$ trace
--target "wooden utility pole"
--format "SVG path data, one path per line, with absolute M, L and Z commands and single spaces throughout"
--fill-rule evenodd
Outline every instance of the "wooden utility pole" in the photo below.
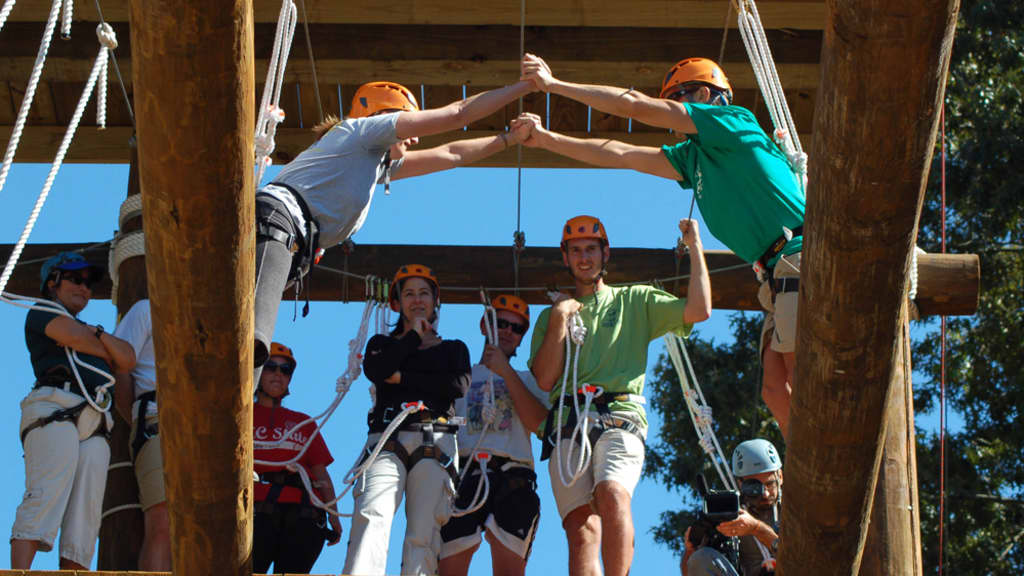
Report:
M 127 508 L 107 516 L 101 525 L 99 540 L 99 554 L 97 567 L 101 570 L 136 570 L 144 532 L 143 513 L 137 508 Z M 105 511 L 139 502 L 138 485 L 133 466 L 124 466 L 120 463 L 132 463 L 129 446 L 131 420 L 125 421 L 117 410 L 113 410 L 115 425 L 110 437 L 111 463 L 120 465 L 109 470 L 103 507 Z M 118 274 L 118 293 L 116 297 L 118 321 L 138 300 L 146 298 L 146 273 L 144 257 L 138 256 L 124 260 L 117 271 L 110 271 Z M 127 197 L 141 193 L 138 174 L 138 151 L 133 137 Z M 140 214 L 127 220 L 121 227 L 122 234 L 142 229 L 142 218 Z
M 917 488 L 916 453 L 909 329 L 909 320 L 906 306 L 901 321 L 896 363 L 894 367 L 892 386 L 892 400 L 886 413 L 886 430 L 883 454 L 878 474 L 870 523 L 859 573 L 861 576 L 892 575 L 923 576 L 919 519 L 919 505 Z
M 786 486 L 779 568 L 780 574 L 853 575 L 859 571 L 886 430 L 886 415 L 893 393 L 892 379 L 897 363 L 911 250 L 933 148 L 958 7 L 958 0 L 911 0 L 907 2 L 830 0 L 822 56 L 822 76 L 813 129 L 798 326 L 797 362 L 792 403 L 792 425 L 787 445 Z M 890 546 L 909 539 L 887 541 Z
M 253 310 L 254 249 L 253 155 L 254 105 L 252 4 L 245 0 L 207 1 L 131 0 L 131 47 L 146 238 L 146 260 L 160 392 L 158 409 L 170 523 L 174 574 L 192 576 L 234 576 L 251 574 Z

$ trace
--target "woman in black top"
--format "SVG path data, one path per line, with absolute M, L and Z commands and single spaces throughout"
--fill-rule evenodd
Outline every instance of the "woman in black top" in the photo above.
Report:
M 459 340 L 442 340 L 434 330 L 439 304 L 439 284 L 428 267 L 408 264 L 398 270 L 391 287 L 391 306 L 400 316 L 395 328 L 389 335 L 375 335 L 367 345 L 363 366 L 375 389 L 375 405 L 368 417 L 369 429 L 366 451 L 371 452 L 380 440 L 384 430 L 409 404 L 422 402 L 423 409 L 409 414 L 395 433 L 385 443 L 383 450 L 356 483 L 354 491 L 355 507 L 344 573 L 357 575 L 385 573 L 391 522 L 404 493 L 408 499 L 406 504 L 407 526 L 402 555 L 401 574 L 436 574 L 441 541 L 440 530 L 451 515 L 457 469 L 456 426 L 451 424 L 455 399 L 462 396 L 470 381 L 471 368 L 467 346 Z

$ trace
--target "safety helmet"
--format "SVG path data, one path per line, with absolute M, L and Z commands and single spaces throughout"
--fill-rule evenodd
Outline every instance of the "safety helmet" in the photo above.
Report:
M 732 101 L 732 91 L 731 86 L 724 72 L 714 61 L 704 58 L 687 58 L 674 65 L 668 72 L 663 81 L 659 97 L 666 98 L 675 92 L 684 85 L 694 83 L 701 83 L 718 89 L 726 93 L 728 101 Z
M 350 118 L 366 117 L 385 110 L 417 111 L 419 107 L 416 98 L 410 90 L 397 83 L 385 81 L 378 81 L 364 84 L 358 88 L 353 98 L 349 113 Z
M 73 252 L 61 252 L 45 261 L 40 271 L 40 291 L 45 297 L 47 294 L 47 282 L 55 270 L 66 271 L 76 271 L 85 269 L 89 269 L 96 282 L 103 278 L 104 268 L 99 265 L 88 262 L 81 254 Z
M 429 267 L 417 264 L 408 264 L 400 267 L 396 273 L 390 288 L 389 294 L 390 306 L 393 311 L 400 312 L 399 297 L 399 285 L 404 279 L 415 277 L 422 278 L 432 285 L 436 302 L 436 307 L 440 307 L 439 296 L 439 283 Z
M 732 470 L 734 477 L 745 477 L 780 470 L 782 466 L 781 458 L 773 444 L 766 439 L 752 439 L 739 444 L 734 450 L 732 458 Z
M 597 239 L 602 241 L 605 246 L 609 245 L 608 238 L 604 226 L 598 218 L 585 215 L 580 215 L 568 220 L 564 226 L 562 234 L 561 247 L 564 252 L 569 240 L 576 239 Z
M 279 356 L 287 358 L 293 369 L 298 365 L 293 352 L 289 347 L 277 342 L 272 342 L 270 348 L 269 356 Z
M 492 300 L 492 307 L 496 310 L 504 310 L 518 315 L 524 319 L 529 327 L 530 323 L 530 314 L 528 304 L 522 299 L 513 295 L 499 295 Z

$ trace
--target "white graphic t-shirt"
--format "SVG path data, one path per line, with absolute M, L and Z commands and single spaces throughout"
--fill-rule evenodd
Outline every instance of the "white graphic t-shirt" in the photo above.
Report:
M 495 414 L 494 424 L 489 428 L 478 450 L 488 452 L 493 455 L 511 458 L 533 467 L 533 458 L 529 432 L 524 427 L 519 418 L 505 382 L 500 376 L 493 375 Z M 459 429 L 458 440 L 460 455 L 467 457 L 476 445 L 485 426 L 484 415 L 484 408 L 488 398 L 487 382 L 491 371 L 481 363 L 472 368 L 472 381 L 466 394 L 455 402 L 456 415 L 466 417 L 466 424 Z M 520 379 L 531 394 L 546 407 L 549 407 L 547 393 L 539 389 L 533 376 L 529 371 L 516 371 Z

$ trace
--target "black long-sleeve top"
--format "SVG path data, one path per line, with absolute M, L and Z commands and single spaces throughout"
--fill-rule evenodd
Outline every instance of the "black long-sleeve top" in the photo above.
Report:
M 387 335 L 376 335 L 368 342 L 363 362 L 364 373 L 376 388 L 376 405 L 371 417 L 371 427 L 374 416 L 382 413 L 385 408 L 393 407 L 392 418 L 405 402 L 422 401 L 435 416 L 454 417 L 454 400 L 463 396 L 471 381 L 471 367 L 468 348 L 461 340 L 443 340 L 439 345 L 420 350 L 421 339 L 415 331 L 411 330 L 400 338 Z M 397 371 L 402 375 L 398 384 L 384 382 Z

